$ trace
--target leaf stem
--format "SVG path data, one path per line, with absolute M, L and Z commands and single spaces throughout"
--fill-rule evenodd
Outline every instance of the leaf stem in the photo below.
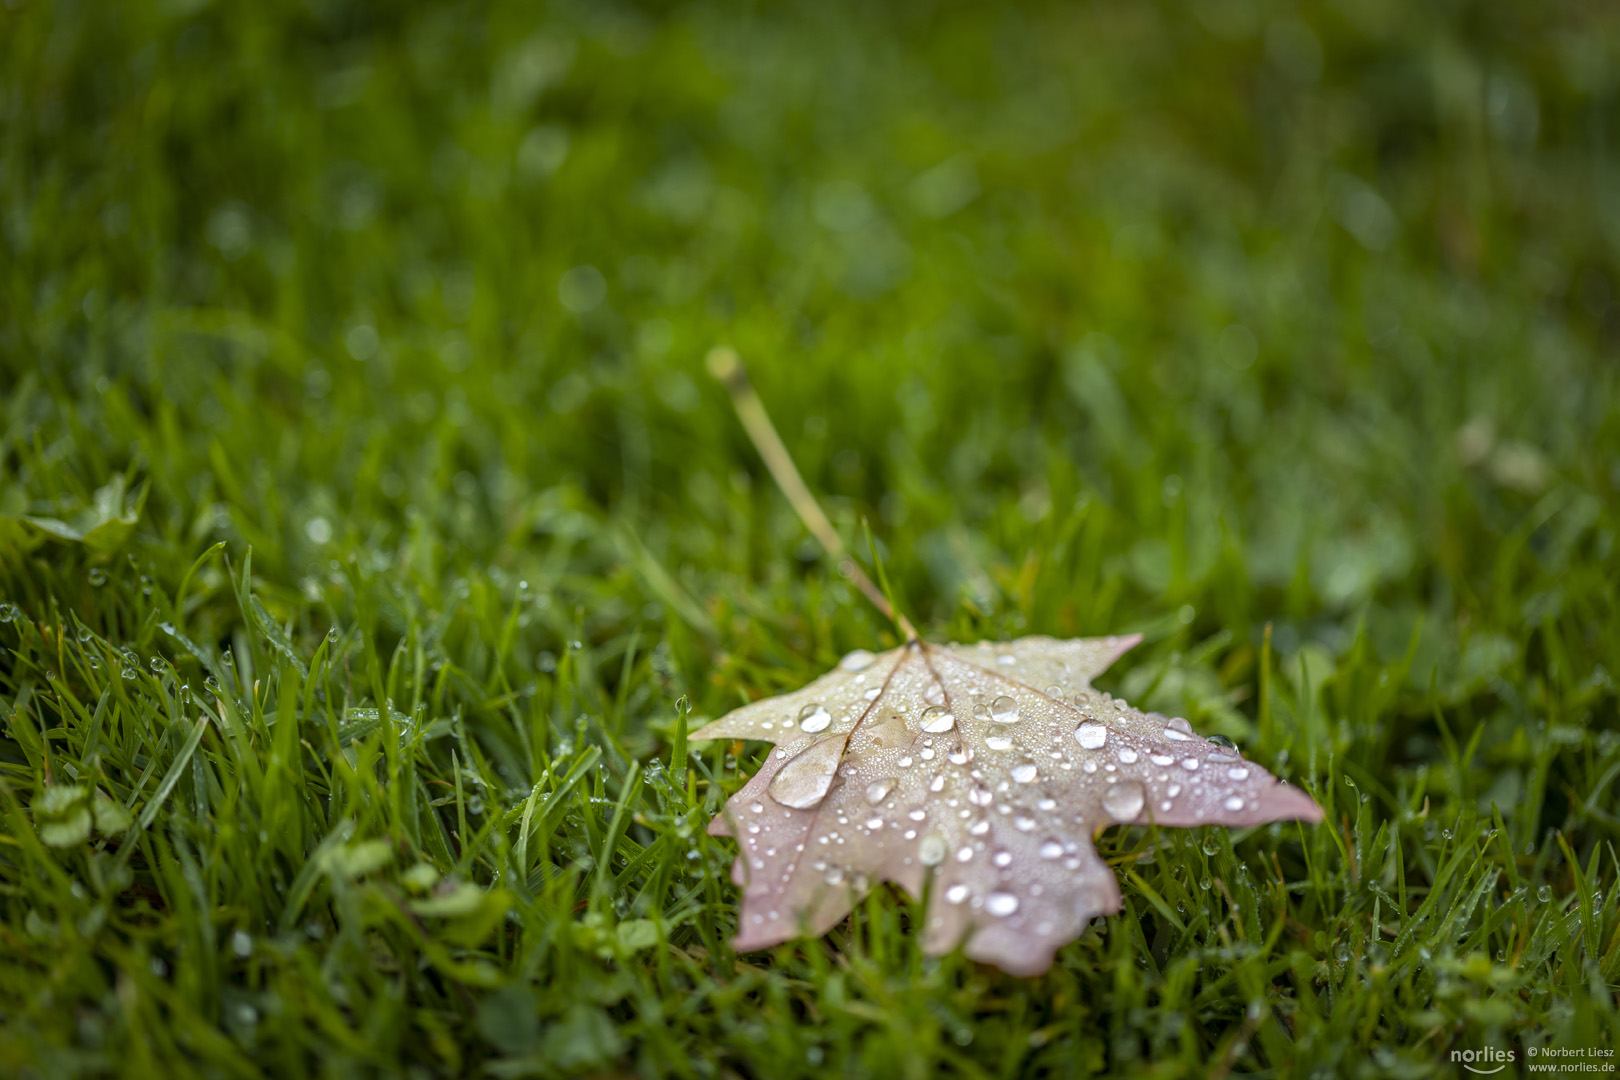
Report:
M 802 521 L 830 557 L 836 561 L 840 573 L 853 582 L 878 610 L 897 625 L 908 642 L 919 638 L 908 617 L 898 611 L 848 552 L 841 538 L 803 480 L 788 450 L 778 434 L 736 351 L 728 346 L 717 346 L 708 353 L 707 364 L 712 375 L 726 387 L 744 428 L 774 479 Z

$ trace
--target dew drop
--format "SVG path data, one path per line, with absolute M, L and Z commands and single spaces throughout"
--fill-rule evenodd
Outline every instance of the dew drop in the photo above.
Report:
M 1175 759 L 1169 755 L 1157 754 L 1150 754 L 1150 759 L 1154 764 L 1162 767 L 1171 765 Z
M 998 735 L 986 736 L 985 742 L 988 748 L 999 751 L 1010 749 L 1014 743 L 1010 737 Z
M 959 905 L 968 899 L 970 891 L 967 885 L 959 883 L 946 888 L 944 895 L 947 902 L 954 905 Z
M 932 705 L 922 713 L 920 722 L 921 730 L 931 734 L 936 734 L 950 731 L 955 725 L 955 716 L 951 711 L 940 705 Z
M 1232 739 L 1224 735 L 1217 734 L 1209 737 L 1208 740 L 1211 744 L 1224 750 L 1233 751 L 1236 749 L 1236 744 Z
M 972 752 L 961 743 L 957 743 L 947 752 L 947 758 L 951 763 L 960 765 L 965 764 L 972 759 Z
M 1187 741 L 1191 739 L 1190 735 L 1176 728 L 1167 726 L 1163 731 L 1164 737 L 1172 741 Z
M 1247 779 L 1249 775 L 1249 770 L 1244 767 L 1233 767 L 1227 770 L 1228 777 L 1235 781 L 1241 781 Z
M 969 801 L 973 804 L 981 807 L 990 805 L 994 798 L 993 794 L 988 788 L 976 784 L 970 790 L 968 794 Z
M 915 808 L 908 812 L 908 818 L 913 821 L 920 822 L 925 820 L 927 816 L 927 812 L 920 807 Z
M 866 790 L 866 796 L 869 802 L 875 805 L 882 802 L 894 788 L 896 781 L 892 778 L 881 778 L 868 784 Z
M 807 809 L 818 805 L 825 797 L 831 786 L 842 757 L 845 740 L 841 738 L 828 738 L 815 743 L 787 761 L 771 781 L 768 790 L 772 798 L 782 805 L 797 809 Z
M 957 861 L 965 863 L 971 860 L 973 856 L 974 850 L 971 845 L 965 845 L 958 850 L 956 857 Z
M 936 774 L 930 781 L 928 786 L 930 791 L 936 793 L 943 790 L 945 783 L 945 778 L 943 774 Z
M 1010 774 L 1015 782 L 1022 784 L 1033 782 L 1037 776 L 1037 766 L 1033 763 L 1023 763 L 1012 768 Z
M 815 733 L 825 730 L 831 723 L 831 715 L 824 706 L 818 703 L 805 705 L 798 717 L 799 728 L 808 733 Z
M 1549 885 L 1544 884 L 1538 888 L 1536 895 L 1539 901 L 1543 903 L 1551 902 L 1552 896 L 1552 891 Z
M 1099 749 L 1104 746 L 1107 738 L 1107 728 L 1102 724 L 1088 720 L 1077 727 L 1074 732 L 1074 737 L 1083 748 L 1091 750 Z
M 985 902 L 985 909 L 989 914 L 999 917 L 1006 917 L 1012 915 L 1018 910 L 1019 904 L 1018 898 L 1010 893 L 1000 892 L 990 893 Z
M 1003 666 L 1011 666 L 1017 664 L 1017 657 L 1009 653 L 998 655 L 998 663 Z
M 1101 799 L 1103 808 L 1117 821 L 1133 821 L 1142 811 L 1145 804 L 1145 793 L 1141 784 L 1135 781 L 1127 781 L 1110 787 Z
M 1019 707 L 1017 702 L 1009 696 L 1004 695 L 996 698 L 990 705 L 991 718 L 995 723 L 1008 724 L 1016 722 L 1019 718 Z
M 1023 815 L 1019 815 L 1014 818 L 1013 822 L 1015 829 L 1021 832 L 1030 832 L 1035 828 L 1036 822 L 1030 817 Z
M 1053 860 L 1060 858 L 1063 854 L 1063 845 L 1055 839 L 1050 839 L 1043 842 L 1038 850 L 1042 859 Z
M 1199 760 L 1193 757 L 1182 758 L 1181 764 L 1184 769 L 1190 772 L 1199 770 L 1200 764 Z
M 1139 760 L 1139 756 L 1136 750 L 1128 746 L 1122 746 L 1118 751 L 1116 756 L 1121 763 L 1132 764 Z
M 925 866 L 936 866 L 943 862 L 947 853 L 947 845 L 945 839 L 937 833 L 929 833 L 923 837 L 919 843 L 918 852 L 919 861 Z
M 945 694 L 942 686 L 936 681 L 928 686 L 923 695 L 925 701 L 931 704 L 943 704 L 945 698 Z
M 1233 795 L 1225 799 L 1223 804 L 1226 810 L 1234 812 L 1241 811 L 1244 807 L 1244 801 L 1241 797 Z
M 839 662 L 839 669 L 848 672 L 858 672 L 866 670 L 876 661 L 876 655 L 864 649 L 856 649 L 846 654 Z
M 1005 850 L 999 850 L 992 857 L 992 861 L 995 866 L 999 868 L 1004 868 L 1010 865 L 1012 861 L 1012 857 L 1011 853 Z

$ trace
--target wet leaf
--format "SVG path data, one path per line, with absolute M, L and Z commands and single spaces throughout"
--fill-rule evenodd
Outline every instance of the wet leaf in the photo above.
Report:
M 777 744 L 764 765 L 710 824 L 711 835 L 737 837 L 741 848 L 732 876 L 744 891 L 736 949 L 767 948 L 804 932 L 825 933 L 872 887 L 888 879 L 927 901 L 923 948 L 940 955 L 965 942 L 966 955 L 1020 975 L 1047 970 L 1057 949 L 1079 935 L 1089 919 L 1119 910 L 1118 881 L 1092 845 L 1096 832 L 1113 823 L 1244 826 L 1285 819 L 1320 822 L 1322 811 L 1310 797 L 1245 759 L 1225 740 L 1205 740 L 1181 720 L 1139 711 L 1091 687 L 1089 682 L 1139 639 L 1131 637 L 1068 640 L 1030 637 L 1007 643 L 939 646 L 917 641 L 880 655 L 857 651 L 803 690 L 741 707 L 692 734 L 691 739 L 756 739 Z

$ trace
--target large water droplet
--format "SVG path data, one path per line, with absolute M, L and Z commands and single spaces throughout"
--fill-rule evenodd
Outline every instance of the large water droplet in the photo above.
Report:
M 968 797 L 970 802 L 978 806 L 988 806 L 993 802 L 994 798 L 993 794 L 988 788 L 975 784 L 969 792 Z
M 775 801 L 790 808 L 809 809 L 819 804 L 825 797 L 833 781 L 843 754 L 845 740 L 841 738 L 828 738 L 813 744 L 788 761 L 770 782 L 768 792 Z
M 1022 784 L 1034 781 L 1037 776 L 1037 766 L 1033 763 L 1026 763 L 1015 766 L 1011 769 L 1011 775 L 1014 781 Z
M 1014 744 L 1010 737 L 998 735 L 986 736 L 985 742 L 988 748 L 999 751 L 1009 749 Z
M 889 794 L 895 786 L 896 781 L 892 778 L 881 778 L 868 784 L 866 790 L 866 796 L 869 802 L 875 805 L 881 803 Z
M 957 861 L 965 863 L 971 860 L 973 856 L 974 850 L 971 845 L 965 845 L 958 850 L 956 857 Z
M 1234 795 L 1226 798 L 1223 804 L 1226 810 L 1234 812 L 1241 811 L 1245 804 L 1242 798 Z
M 1010 865 L 1013 858 L 1011 852 L 1004 850 L 999 850 L 992 857 L 992 863 L 999 868 L 1004 868 Z
M 1199 770 L 1200 764 L 1199 760 L 1193 757 L 1182 758 L 1181 764 L 1184 769 L 1190 772 Z
M 1132 764 L 1139 760 L 1139 756 L 1136 750 L 1128 746 L 1122 746 L 1117 752 L 1117 758 L 1121 763 Z
M 1018 910 L 1019 904 L 1018 898 L 1012 894 L 1003 892 L 997 892 L 989 894 L 985 901 L 985 909 L 989 914 L 999 917 L 1006 917 L 1012 915 Z
M 1107 738 L 1107 728 L 1103 725 L 1094 721 L 1086 721 L 1078 726 L 1074 732 L 1074 736 L 1083 748 L 1094 750 L 1103 747 Z
M 1232 751 L 1236 749 L 1236 744 L 1232 739 L 1224 735 L 1217 734 L 1209 737 L 1208 740 L 1211 744 L 1224 750 Z
M 938 833 L 929 833 L 920 840 L 918 851 L 919 861 L 925 866 L 936 866 L 944 861 L 947 853 L 947 844 L 944 838 Z
M 830 714 L 823 705 L 816 703 L 807 705 L 800 712 L 798 722 L 801 729 L 808 733 L 816 733 L 826 729 L 832 723 Z
M 954 905 L 958 905 L 966 901 L 970 893 L 969 886 L 959 883 L 951 886 L 945 890 L 944 896 L 947 902 Z
M 1063 845 L 1055 839 L 1048 839 L 1042 843 L 1039 849 L 1039 854 L 1043 859 L 1052 860 L 1060 858 L 1064 852 Z
M 951 711 L 940 705 L 933 705 L 923 711 L 920 721 L 921 730 L 931 734 L 936 734 L 950 731 L 955 725 L 955 716 Z
M 936 793 L 942 791 L 945 785 L 945 778 L 943 774 L 937 774 L 931 778 L 928 786 L 930 791 Z
M 1019 718 L 1019 705 L 1012 697 L 1004 695 L 996 698 L 990 705 L 991 718 L 995 723 L 1008 724 L 1016 722 Z
M 1249 775 L 1249 770 L 1245 767 L 1233 767 L 1228 769 L 1227 774 L 1229 778 L 1235 781 L 1241 781 L 1247 779 Z
M 846 654 L 839 662 L 839 668 L 847 672 L 860 672 L 870 667 L 876 661 L 876 655 L 864 649 L 856 649 Z
M 1135 781 L 1125 781 L 1109 788 L 1102 798 L 1102 807 L 1117 821 L 1130 821 L 1135 819 L 1141 812 L 1145 804 L 1145 793 L 1141 784 Z

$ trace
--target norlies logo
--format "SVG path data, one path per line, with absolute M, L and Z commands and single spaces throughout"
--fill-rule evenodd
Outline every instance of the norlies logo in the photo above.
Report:
M 1450 1061 L 1460 1064 L 1471 1072 L 1482 1075 L 1490 1075 L 1500 1072 L 1510 1063 L 1516 1060 L 1516 1051 L 1492 1048 L 1455 1050 L 1450 1051 Z

